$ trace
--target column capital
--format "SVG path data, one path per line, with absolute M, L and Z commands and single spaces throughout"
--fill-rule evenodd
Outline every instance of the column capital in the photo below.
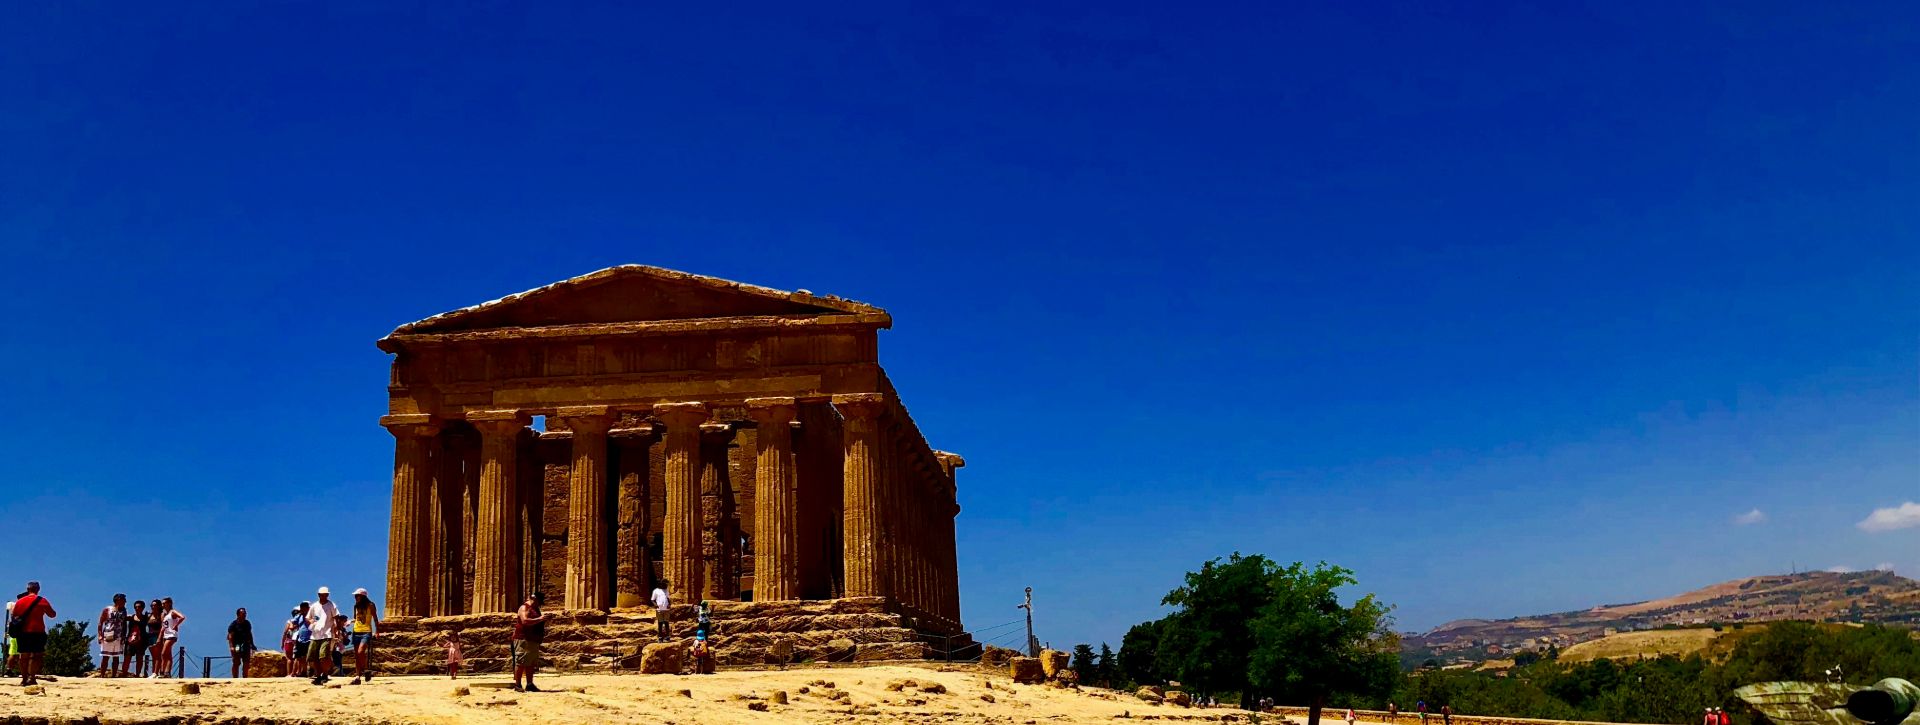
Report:
M 936 459 L 943 467 L 948 468 L 950 473 L 951 469 L 955 469 L 965 467 L 966 463 L 963 457 L 958 454 L 950 452 L 938 450 L 934 450 L 933 453 Z
M 379 423 L 396 437 L 415 436 L 425 437 L 437 434 L 441 428 L 441 422 L 429 414 L 400 414 L 382 416 Z
M 570 406 L 557 408 L 554 417 L 565 422 L 566 428 L 573 431 L 589 433 L 606 433 L 616 420 L 607 406 Z
M 484 433 L 497 434 L 508 433 L 525 427 L 531 423 L 531 416 L 518 410 L 484 410 L 469 412 L 466 416 L 466 420 Z
M 768 425 L 788 423 L 794 420 L 797 413 L 797 403 L 793 397 L 767 397 L 765 398 L 749 398 L 744 402 L 748 414 L 757 424 Z
M 697 425 L 706 420 L 709 414 L 709 407 L 704 402 L 674 402 L 655 404 L 654 409 L 654 415 L 670 426 L 677 427 Z
M 837 394 L 832 397 L 832 403 L 844 416 L 852 418 L 875 418 L 886 411 L 888 402 L 887 395 L 880 393 L 855 393 L 853 394 Z

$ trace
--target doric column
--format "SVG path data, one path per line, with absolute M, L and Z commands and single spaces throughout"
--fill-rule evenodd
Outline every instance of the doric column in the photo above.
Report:
M 664 480 L 667 502 L 663 535 L 663 573 L 669 583 L 669 593 L 675 601 L 691 601 L 703 592 L 699 513 L 700 495 L 700 425 L 708 417 L 708 408 L 703 402 L 656 404 L 655 414 L 665 426 L 664 443 L 665 447 Z
M 639 607 L 645 604 L 650 593 L 651 575 L 647 551 L 649 531 L 649 512 L 647 495 L 648 447 L 654 434 L 651 424 L 641 423 L 636 427 L 616 429 L 609 433 L 618 453 L 613 457 L 617 466 L 615 584 L 614 605 L 620 607 Z
M 475 521 L 475 542 L 472 613 L 512 612 L 519 603 L 521 574 L 519 560 L 520 533 L 516 480 L 520 432 L 528 422 L 528 417 L 516 411 L 482 411 L 468 414 L 468 419 L 481 433 L 480 473 Z
M 800 600 L 798 500 L 791 428 L 797 409 L 794 398 L 757 398 L 746 400 L 748 413 L 757 423 L 756 437 L 757 447 L 755 494 L 755 574 L 754 597 L 756 601 Z
M 381 422 L 396 439 L 391 512 L 386 610 L 389 617 L 416 617 L 426 614 L 431 533 L 431 510 L 434 476 L 431 453 L 438 425 L 426 414 L 386 415 Z
M 728 454 L 734 431 L 732 426 L 723 422 L 709 422 L 701 426 L 700 480 L 701 500 L 701 546 L 705 571 L 703 600 L 738 600 L 739 534 L 728 470 L 729 460 Z
M 935 509 L 937 544 L 941 570 L 938 575 L 941 589 L 943 616 L 957 624 L 960 620 L 955 519 L 959 512 L 957 501 L 957 470 L 966 465 L 962 457 L 951 452 L 935 451 L 936 458 L 942 469 L 943 476 Z
M 464 613 L 466 601 L 463 597 L 465 524 L 463 506 L 466 479 L 464 470 L 466 438 L 449 430 L 436 439 L 438 445 L 435 482 L 430 507 L 433 523 L 430 537 L 428 616 L 446 616 Z
M 884 410 L 885 396 L 877 393 L 834 395 L 833 402 L 844 418 L 843 557 L 845 596 L 887 596 L 884 554 L 880 539 L 881 510 L 882 461 L 880 457 L 881 433 L 878 419 Z
M 569 609 L 605 609 L 612 606 L 612 574 L 608 569 L 608 522 L 606 477 L 607 459 L 607 434 L 613 419 L 605 406 L 561 407 L 556 415 L 571 433 L 572 460 L 569 473 L 567 551 L 564 606 Z

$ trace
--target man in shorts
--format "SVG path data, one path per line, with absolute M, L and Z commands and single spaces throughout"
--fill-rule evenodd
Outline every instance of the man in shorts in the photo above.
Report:
M 651 594 L 651 601 L 655 609 L 655 617 L 657 633 L 657 641 L 666 642 L 670 637 L 670 598 L 668 592 L 669 581 L 660 578 Z
M 251 620 L 247 620 L 247 610 L 239 607 L 236 611 L 235 620 L 229 624 L 227 635 L 231 658 L 231 678 L 236 679 L 245 677 L 250 658 L 256 649 Z
M 533 675 L 540 665 L 541 646 L 545 635 L 546 617 L 540 610 L 545 595 L 537 591 L 528 597 L 517 613 L 512 635 L 512 661 L 514 677 L 513 691 L 540 692 L 533 680 Z M 521 683 L 523 676 L 525 680 L 524 691 Z
M 40 597 L 40 584 L 36 581 L 28 581 L 25 593 L 10 606 L 9 633 L 16 634 L 18 654 L 18 668 L 23 676 L 21 682 L 23 686 L 36 684 L 43 662 L 48 637 L 46 627 L 45 618 L 58 615 L 44 597 Z M 21 630 L 17 633 L 11 632 L 17 626 Z
M 331 601 L 329 589 L 323 585 L 317 589 L 317 601 L 306 610 L 311 639 L 306 657 L 313 685 L 324 685 L 329 678 L 333 662 L 332 651 L 338 610 L 336 604 Z
M 125 594 L 115 594 L 110 605 L 102 609 L 96 623 L 96 632 L 101 654 L 100 671 L 112 676 L 124 675 L 124 670 L 122 658 L 127 640 L 128 613 L 126 607 L 127 598 Z

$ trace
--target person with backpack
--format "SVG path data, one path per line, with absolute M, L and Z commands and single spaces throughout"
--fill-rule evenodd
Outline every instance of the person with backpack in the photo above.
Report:
M 542 613 L 540 608 L 544 601 L 544 594 L 536 590 L 525 601 L 517 612 L 512 635 L 512 661 L 514 681 L 512 689 L 517 692 L 541 692 L 532 679 L 540 664 L 541 647 L 546 633 L 547 616 Z M 521 683 L 523 676 L 525 680 L 524 690 Z
M 95 629 L 101 655 L 100 671 L 110 676 L 123 675 L 124 667 L 122 659 L 127 643 L 128 613 L 126 607 L 126 594 L 115 594 L 110 605 L 103 608 L 98 616 Z
M 8 636 L 18 651 L 18 669 L 22 676 L 21 685 L 26 686 L 36 684 L 42 667 L 48 637 L 45 618 L 58 615 L 50 604 L 40 593 L 40 584 L 36 581 L 29 581 L 21 598 L 17 599 L 9 609 Z

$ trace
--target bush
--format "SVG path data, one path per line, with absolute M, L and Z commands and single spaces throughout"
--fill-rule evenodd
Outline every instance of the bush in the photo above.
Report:
M 68 620 L 57 625 L 49 631 L 47 646 L 42 672 L 49 675 L 75 677 L 84 676 L 95 668 L 91 655 L 93 637 L 84 634 L 89 624 Z

